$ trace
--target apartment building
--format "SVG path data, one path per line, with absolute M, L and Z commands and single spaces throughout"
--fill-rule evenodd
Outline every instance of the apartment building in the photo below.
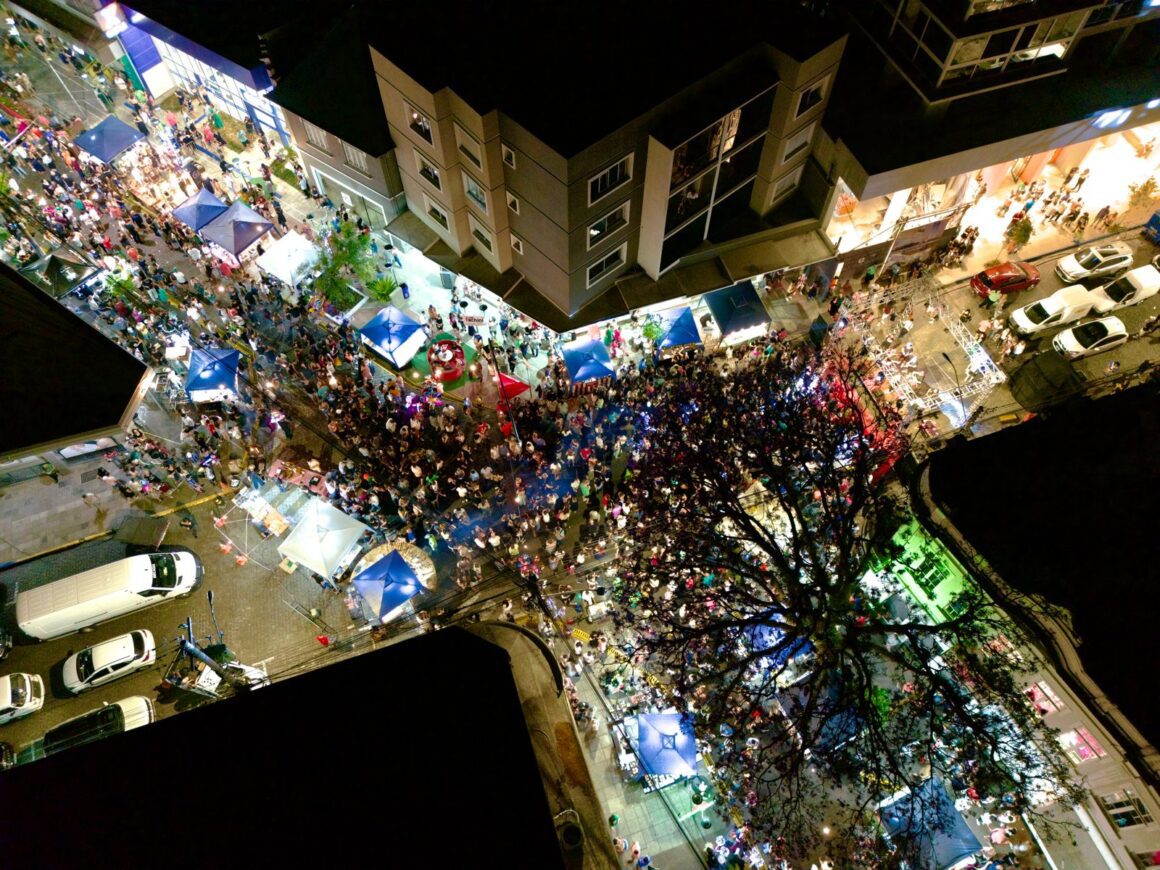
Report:
M 390 228 L 454 271 L 476 278 L 516 307 L 558 329 L 593 322 L 663 298 L 716 289 L 763 270 L 742 265 L 737 275 L 717 261 L 732 248 L 788 236 L 806 237 L 780 266 L 828 258 L 832 252 L 817 232 L 833 187 L 809 157 L 841 58 L 845 37 L 789 4 L 738 3 L 694 29 L 671 5 L 644 3 L 628 17 L 650 26 L 616 28 L 597 37 L 561 12 L 550 15 L 519 0 L 510 0 L 479 20 L 450 16 L 437 4 L 379 15 L 385 36 L 372 36 L 371 56 L 410 214 Z M 433 53 L 423 42 L 399 36 L 438 31 L 442 47 Z M 593 22 L 617 11 L 608 3 L 585 10 Z

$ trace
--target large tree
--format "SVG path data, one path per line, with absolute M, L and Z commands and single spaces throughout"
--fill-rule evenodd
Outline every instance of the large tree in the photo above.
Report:
M 713 766 L 720 801 L 743 815 L 757 836 L 776 841 L 798 857 L 824 851 L 850 859 L 871 848 L 873 809 L 883 798 L 935 776 L 998 793 L 1011 793 L 1027 808 L 1049 780 L 1066 784 L 1068 769 L 1050 749 L 1050 737 L 1020 692 L 1021 663 L 1013 651 L 1014 629 L 988 599 L 968 586 L 943 618 L 932 618 L 882 587 L 863 582 L 871 560 L 890 556 L 891 536 L 907 512 L 887 472 L 906 447 L 898 414 L 876 405 L 859 377 L 867 363 L 851 350 L 831 343 L 823 353 L 808 347 L 749 355 L 727 371 L 709 363 L 672 371 L 642 416 L 643 443 L 627 487 L 641 514 L 621 549 L 618 598 L 638 632 L 640 657 L 670 688 L 675 703 L 692 711 Z M 910 801 L 914 832 L 945 825 L 931 805 Z M 917 848 L 921 838 L 897 837 L 891 849 Z

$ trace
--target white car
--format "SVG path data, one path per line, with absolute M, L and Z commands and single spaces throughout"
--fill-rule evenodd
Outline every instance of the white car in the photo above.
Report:
M 1052 345 L 1060 355 L 1068 359 L 1076 359 L 1103 352 L 1125 343 L 1128 339 L 1128 333 L 1122 321 L 1116 317 L 1107 317 L 1082 324 L 1059 333 L 1053 340 Z
M 63 681 L 66 689 L 75 694 L 100 686 L 151 665 L 156 659 L 156 648 L 152 633 L 147 630 L 136 630 L 82 650 L 66 659 L 63 669 Z
M 1013 328 L 1022 335 L 1030 335 L 1075 321 L 1087 316 L 1093 309 L 1098 300 L 1094 293 L 1079 285 L 1073 285 L 1059 290 L 1045 298 L 1014 310 L 1010 315 L 1009 320 Z
M 16 673 L 0 677 L 0 725 L 31 714 L 43 707 L 45 695 L 43 682 L 41 676 L 23 673 Z
M 1155 265 L 1146 265 L 1131 270 L 1116 279 L 1091 291 L 1097 311 L 1102 314 L 1121 308 L 1135 305 L 1156 295 L 1160 290 L 1160 272 Z
M 1108 277 L 1116 275 L 1132 267 L 1133 257 L 1131 248 L 1123 242 L 1114 242 L 1085 249 L 1062 258 L 1056 266 L 1056 272 L 1066 283 L 1073 284 L 1083 279 Z

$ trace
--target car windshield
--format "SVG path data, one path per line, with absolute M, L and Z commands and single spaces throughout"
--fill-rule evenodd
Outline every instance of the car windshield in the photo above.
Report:
M 10 680 L 12 705 L 18 707 L 23 706 L 28 701 L 28 687 L 26 678 L 22 675 L 13 675 Z
M 154 571 L 153 588 L 170 589 L 175 588 L 177 580 L 174 556 L 168 554 L 151 554 L 150 557 Z
M 979 281 L 986 286 L 990 287 L 993 283 L 990 275 L 986 272 L 981 272 L 978 276 Z
M 1075 328 L 1073 332 L 1078 342 L 1085 348 L 1090 347 L 1097 341 L 1108 334 L 1108 330 L 1106 325 L 1098 320 Z
M 1104 291 L 1109 298 L 1114 302 L 1119 303 L 1132 293 L 1133 288 L 1130 282 L 1125 278 L 1121 278 L 1107 286 Z
M 1085 269 L 1091 269 L 1097 266 L 1102 261 L 1095 251 L 1090 251 L 1082 257 L 1077 258 L 1077 262 L 1079 266 Z
M 93 672 L 93 661 L 91 649 L 86 649 L 77 654 L 77 659 L 76 666 L 78 678 L 82 681 L 86 681 Z
M 144 635 L 139 632 L 133 632 L 132 635 L 134 654 L 135 658 L 140 658 L 144 655 L 145 651 Z
M 1025 314 L 1030 322 L 1037 325 L 1043 322 L 1048 316 L 1047 310 L 1039 302 L 1025 308 Z

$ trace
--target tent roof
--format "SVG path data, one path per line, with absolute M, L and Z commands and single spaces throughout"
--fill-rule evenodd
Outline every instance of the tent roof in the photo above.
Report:
M 671 713 L 643 714 L 637 716 L 638 736 L 637 752 L 643 769 L 652 775 L 692 776 L 696 774 L 696 747 L 692 720 L 687 714 Z
M 238 370 L 240 362 L 240 352 L 236 350 L 211 350 L 194 349 L 191 354 L 186 384 L 188 390 L 236 389 Z
M 145 138 L 143 133 L 113 115 L 109 115 L 95 126 L 77 136 L 74 142 L 81 148 L 106 163 L 111 163 L 121 154 L 137 142 Z
M 526 383 L 508 375 L 506 373 L 500 372 L 498 376 L 501 397 L 510 400 L 529 390 L 530 386 Z
M 579 383 L 611 376 L 615 374 L 607 349 L 601 341 L 590 339 L 581 339 L 565 346 L 563 350 L 563 357 L 572 383 Z
M 369 527 L 352 518 L 318 498 L 312 498 L 292 531 L 278 547 L 278 552 L 283 556 L 297 562 L 315 573 L 329 578 L 337 569 L 343 557 Z
M 21 455 L 49 445 L 62 446 L 117 429 L 136 407 L 139 387 L 149 375 L 149 368 L 56 301 L 6 264 L 0 264 L 0 368 L 0 407 L 4 408 L 4 421 L 0 428 L 0 456 Z
M 945 870 L 981 849 L 981 844 L 957 810 L 942 781 L 932 777 L 916 790 L 905 794 L 896 800 L 881 807 L 879 813 L 882 823 L 892 837 L 912 843 L 916 848 L 920 868 L 927 870 Z
M 419 593 L 422 589 L 414 572 L 400 553 L 393 549 L 389 554 L 361 572 L 353 581 L 355 588 L 380 619 Z
M 713 291 L 705 295 L 706 302 L 723 335 L 767 323 L 770 319 L 750 281 L 745 280 L 728 287 Z
M 81 255 L 62 245 L 36 261 L 21 268 L 21 272 L 43 283 L 54 297 L 60 298 L 98 272 L 100 268 Z
M 251 209 L 240 200 L 236 200 L 228 208 L 200 230 L 200 234 L 203 238 L 216 244 L 230 253 L 236 255 L 242 253 L 273 227 L 273 224 Z
M 214 194 L 203 186 L 195 194 L 173 209 L 172 215 L 179 220 L 196 231 L 200 229 L 228 210 L 228 206 Z
M 693 314 L 690 308 L 686 306 L 666 312 L 665 331 L 658 343 L 659 347 L 666 348 L 690 344 L 701 344 L 702 342 Z
M 389 351 L 396 349 L 408 340 L 422 325 L 410 315 L 391 304 L 382 309 L 360 330 L 360 334 L 372 343 Z
M 300 280 L 302 276 L 318 259 L 319 251 L 316 245 L 308 239 L 295 231 L 289 231 L 271 245 L 256 261 L 260 269 L 292 287 Z

